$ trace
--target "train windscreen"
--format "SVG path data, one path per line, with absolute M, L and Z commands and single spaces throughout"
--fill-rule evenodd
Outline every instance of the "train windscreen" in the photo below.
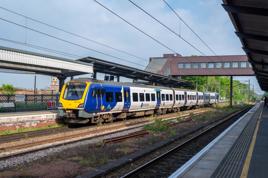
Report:
M 64 99 L 69 100 L 78 100 L 82 98 L 84 92 L 86 87 L 86 83 L 71 83 L 67 84 L 64 95 Z

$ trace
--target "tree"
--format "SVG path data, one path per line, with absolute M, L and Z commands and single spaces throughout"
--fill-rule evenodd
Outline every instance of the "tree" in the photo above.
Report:
M 9 84 L 3 84 L 1 88 L 3 94 L 10 95 L 16 94 L 15 93 L 15 89 L 13 85 Z
M 194 87 L 191 89 L 196 89 L 196 87 L 198 91 L 213 91 L 218 92 L 220 93 L 220 97 L 227 99 L 231 98 L 230 97 L 230 78 L 226 76 L 185 76 L 181 78 L 192 83 Z M 241 81 L 234 80 L 233 83 L 233 100 L 239 102 L 244 102 L 248 101 L 249 97 L 249 94 L 254 95 L 253 90 L 252 92 L 248 90 L 248 85 L 240 82 Z

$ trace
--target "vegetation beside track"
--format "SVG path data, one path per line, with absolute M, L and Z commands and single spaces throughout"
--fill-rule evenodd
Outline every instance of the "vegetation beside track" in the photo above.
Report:
M 28 127 L 23 128 L 19 128 L 14 130 L 8 130 L 0 131 L 0 136 L 8 135 L 17 134 L 23 133 L 27 134 L 27 132 L 36 131 L 49 129 L 62 127 L 65 125 L 54 123 L 56 124 L 50 124 L 45 126 L 37 127 L 32 127 L 26 128 Z
M 232 107 L 228 107 L 230 106 L 222 104 L 215 106 L 211 111 L 204 113 L 200 113 L 202 114 L 195 115 L 192 113 L 190 113 L 190 119 L 194 121 L 207 121 L 212 119 L 217 118 L 221 116 L 227 115 L 231 113 L 239 110 L 244 107 L 249 106 L 247 105 L 239 105 Z M 169 121 L 164 120 L 160 119 L 156 119 L 154 122 L 154 123 L 144 126 L 144 129 L 152 133 L 157 134 L 164 132 L 165 132 L 171 135 L 171 136 L 174 135 L 174 131 L 175 132 L 173 128 L 169 126 Z M 177 121 L 180 122 L 181 120 L 180 116 L 179 118 L 178 116 Z

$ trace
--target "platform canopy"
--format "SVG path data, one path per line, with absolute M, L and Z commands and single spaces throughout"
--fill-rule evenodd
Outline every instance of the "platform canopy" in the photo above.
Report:
M 223 6 L 228 13 L 235 28 L 237 36 L 239 37 L 245 51 L 248 57 L 248 58 L 252 65 L 258 81 L 262 89 L 268 91 L 268 0 L 223 0 Z
M 47 55 L 26 51 L 10 48 L 4 47 L 0 47 L 0 69 L 18 70 L 22 71 L 33 72 L 39 74 L 49 75 L 54 76 L 61 76 L 65 77 L 84 74 L 93 74 L 93 66 L 88 64 L 85 65 L 78 61 Z
M 102 60 L 100 59 L 90 57 L 86 57 L 78 60 L 77 61 L 83 62 L 86 64 L 90 64 L 94 65 L 94 72 L 96 72 L 108 74 L 117 76 L 121 76 L 132 79 L 137 80 L 142 80 L 157 84 L 164 86 L 175 87 L 189 87 L 193 85 L 189 82 L 168 76 L 154 73 L 139 69 L 123 65 L 116 63 L 111 62 Z

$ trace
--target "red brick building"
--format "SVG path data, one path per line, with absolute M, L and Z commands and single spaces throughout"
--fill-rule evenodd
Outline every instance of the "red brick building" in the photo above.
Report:
M 164 54 L 163 57 L 154 57 L 150 58 L 150 62 L 146 68 L 147 71 L 149 71 L 166 75 L 177 76 L 250 76 L 255 74 L 250 63 L 249 63 L 246 55 L 235 55 L 213 56 L 182 56 L 178 54 Z

